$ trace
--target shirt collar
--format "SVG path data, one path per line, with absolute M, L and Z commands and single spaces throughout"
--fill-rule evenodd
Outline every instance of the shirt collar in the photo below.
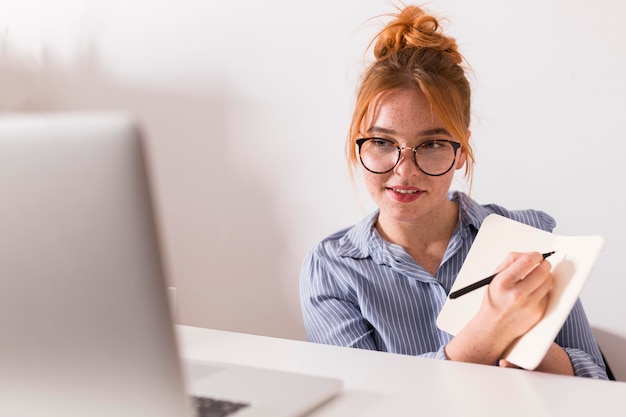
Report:
M 379 214 L 379 210 L 377 209 L 347 231 L 347 232 L 340 240 L 337 252 L 338 256 L 360 259 L 369 257 L 382 264 L 388 256 L 389 252 L 390 243 L 385 241 L 379 234 L 374 226 Z M 483 221 L 492 212 L 482 206 L 472 199 L 465 193 L 458 191 L 449 192 L 449 199 L 459 203 L 459 228 L 463 239 L 468 238 L 472 239 L 471 235 L 475 235 Z
M 382 245 L 382 239 L 375 228 L 374 225 L 378 217 L 379 210 L 377 209 L 347 231 L 347 232 L 340 240 L 337 252 L 339 256 L 353 258 L 357 259 L 369 257 L 373 253 L 379 252 L 376 249 Z

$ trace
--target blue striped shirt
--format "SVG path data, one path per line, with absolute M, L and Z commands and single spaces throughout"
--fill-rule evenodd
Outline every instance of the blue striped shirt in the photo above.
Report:
M 320 242 L 306 255 L 300 275 L 300 293 L 303 316 L 308 339 L 313 342 L 420 356 L 429 358 L 446 359 L 444 347 L 453 337 L 436 326 L 436 318 L 443 305 L 482 222 L 490 214 L 495 213 L 550 232 L 557 225 L 552 217 L 543 212 L 534 210 L 510 211 L 498 205 L 480 205 L 461 192 L 452 192 L 448 197 L 460 204 L 459 222 L 451 238 L 435 277 L 422 269 L 402 247 L 384 240 L 374 227 L 378 214 L 377 210 L 357 224 L 339 231 Z M 575 375 L 603 379 L 607 378 L 601 354 L 592 333 L 582 303 L 578 300 L 555 341 L 566 351 L 573 365 Z

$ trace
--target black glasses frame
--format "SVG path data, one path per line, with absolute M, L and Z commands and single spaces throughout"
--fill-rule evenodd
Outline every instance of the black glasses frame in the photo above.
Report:
M 452 169 L 456 161 L 457 152 L 461 146 L 459 142 L 443 139 L 430 140 L 422 143 L 415 147 L 403 147 L 396 143 L 388 139 L 375 137 L 371 137 L 367 138 L 361 138 L 356 140 L 356 142 L 358 149 L 359 158 L 363 167 L 370 172 L 377 174 L 384 174 L 390 172 L 396 167 L 400 160 L 402 151 L 406 149 L 409 149 L 413 151 L 413 159 L 416 165 L 421 172 L 427 175 L 436 177 L 444 175 Z M 393 143 L 398 150 L 398 157 L 394 165 L 389 169 L 385 171 L 379 172 L 372 170 L 366 166 L 361 157 L 361 148 L 364 143 L 371 140 L 382 140 Z M 451 164 L 444 172 L 437 174 L 432 174 L 425 171 L 421 168 L 417 160 L 417 152 L 419 148 L 427 144 L 433 143 L 434 142 L 444 142 L 448 143 L 453 147 L 454 153 L 454 158 L 451 163 Z

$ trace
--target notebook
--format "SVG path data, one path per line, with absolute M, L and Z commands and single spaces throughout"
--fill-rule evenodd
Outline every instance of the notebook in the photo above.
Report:
M 341 380 L 219 363 L 181 363 L 163 275 L 146 166 L 143 157 L 144 140 L 132 117 L 124 113 L 97 113 L 4 114 L 0 119 L 0 273 L 2 283 L 0 294 L 0 416 L 35 417 L 43 416 L 86 417 L 113 416 L 190 417 L 196 414 L 196 397 L 202 396 L 245 403 L 235 416 L 293 416 L 305 413 L 333 397 L 341 388 Z
M 560 236 L 496 214 L 490 214 L 483 222 L 454 283 L 451 293 L 493 274 L 509 252 L 519 252 L 536 251 L 543 253 L 556 252 L 546 259 L 552 264 L 551 271 L 555 279 L 546 311 L 542 319 L 526 333 L 510 345 L 504 353 L 503 358 L 520 367 L 527 369 L 535 369 L 540 363 L 563 325 L 580 294 L 600 254 L 606 239 L 601 236 Z M 448 297 L 436 320 L 439 328 L 453 335 L 457 334 L 478 311 L 487 287 L 485 286 L 453 299 Z

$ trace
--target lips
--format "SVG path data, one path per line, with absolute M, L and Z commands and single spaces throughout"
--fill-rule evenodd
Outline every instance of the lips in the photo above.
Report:
M 423 194 L 423 190 L 414 187 L 402 186 L 396 186 L 392 187 L 388 187 L 387 190 L 393 199 L 399 202 L 406 203 L 412 202 L 416 200 Z

